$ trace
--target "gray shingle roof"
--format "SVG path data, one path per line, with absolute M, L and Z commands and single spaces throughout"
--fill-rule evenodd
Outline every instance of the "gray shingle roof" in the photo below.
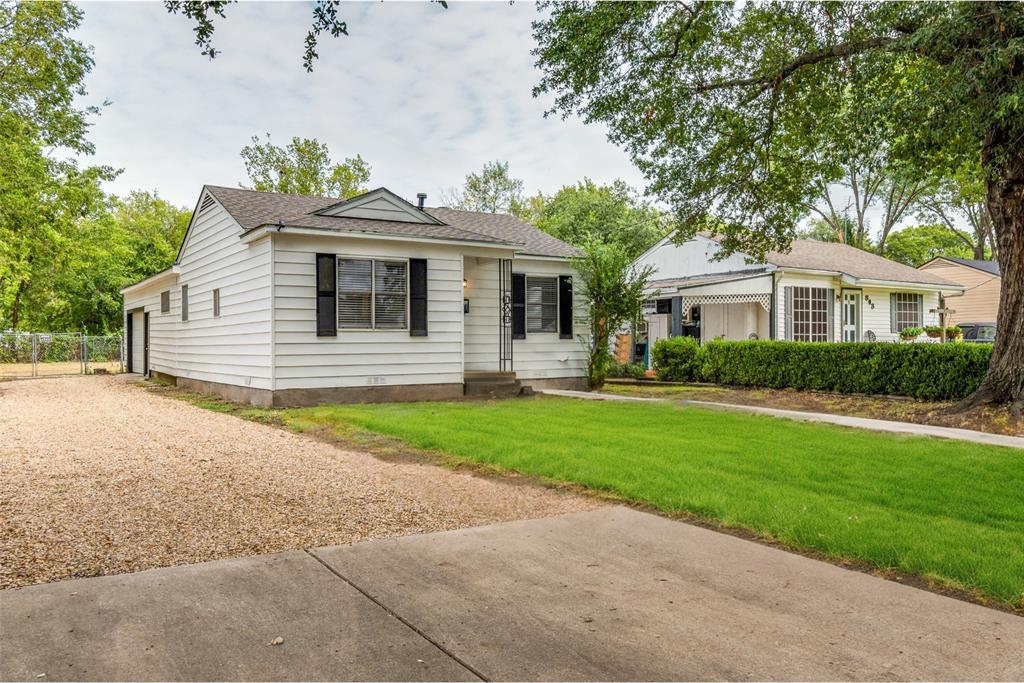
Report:
M 839 272 L 861 279 L 940 285 L 960 285 L 925 271 L 921 271 L 843 243 L 824 242 L 813 240 L 793 240 L 790 251 L 786 253 L 772 252 L 766 255 L 766 261 L 782 268 L 793 268 Z
M 289 226 L 336 231 L 490 243 L 515 247 L 517 252 L 527 255 L 565 257 L 577 254 L 575 248 L 511 216 L 454 210 L 445 208 L 426 208 L 425 212 L 441 221 L 443 225 L 318 215 L 314 213 L 342 201 L 337 198 L 276 193 L 207 185 L 207 189 L 245 230 L 280 223 Z
M 1001 276 L 1000 264 L 996 261 L 984 260 L 966 259 L 944 256 L 939 257 L 940 258 L 985 272 L 995 276 Z

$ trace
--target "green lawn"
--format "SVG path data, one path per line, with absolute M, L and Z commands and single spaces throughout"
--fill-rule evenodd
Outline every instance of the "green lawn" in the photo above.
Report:
M 1024 451 L 935 439 L 915 438 L 657 403 L 605 402 L 544 398 L 489 402 L 329 406 L 281 411 L 285 423 L 299 430 L 324 425 L 349 433 L 354 429 L 391 435 L 420 448 L 440 450 L 459 459 L 492 464 L 524 473 L 609 491 L 669 512 L 684 511 L 756 531 L 799 548 L 813 549 L 831 557 L 863 559 L 877 566 L 915 573 L 1024 608 Z

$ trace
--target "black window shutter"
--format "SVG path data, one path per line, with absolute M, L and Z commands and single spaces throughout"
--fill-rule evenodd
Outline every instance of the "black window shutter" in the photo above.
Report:
M 573 339 L 573 300 L 572 277 L 563 275 L 558 278 L 559 323 L 559 339 Z
M 526 339 L 526 284 L 525 275 L 512 273 L 512 335 L 513 339 Z
M 409 264 L 410 336 L 428 336 L 427 313 L 427 259 L 410 259 Z
M 335 254 L 316 254 L 316 271 L 317 305 L 316 311 L 317 325 L 317 337 L 337 336 L 337 325 L 336 282 L 337 274 Z

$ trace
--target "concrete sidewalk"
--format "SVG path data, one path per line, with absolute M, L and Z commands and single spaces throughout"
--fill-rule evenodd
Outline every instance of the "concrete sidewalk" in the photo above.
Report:
M 626 396 L 597 392 L 544 389 L 537 392 L 549 395 L 591 400 L 640 401 L 667 402 L 721 410 L 751 413 L 802 421 L 825 423 L 870 430 L 966 441 L 984 444 L 1024 449 L 1024 438 L 963 429 L 919 424 L 915 423 L 800 411 L 718 402 Z
M 344 546 L 154 570 L 135 574 L 68 581 L 0 592 L 0 679 L 339 680 L 465 680 L 866 679 L 1011 680 L 1024 678 L 1024 619 L 841 568 L 709 530 L 618 506 L 589 512 Z

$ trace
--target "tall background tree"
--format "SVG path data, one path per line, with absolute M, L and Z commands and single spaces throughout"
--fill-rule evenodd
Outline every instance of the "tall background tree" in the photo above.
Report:
M 449 189 L 443 192 L 441 198 L 444 205 L 455 209 L 493 213 L 506 213 L 516 215 L 522 215 L 525 209 L 524 192 L 524 182 L 520 179 L 512 176 L 509 169 L 509 162 L 496 161 L 486 162 L 480 172 L 468 173 L 462 187 Z
M 332 161 L 327 144 L 314 139 L 295 137 L 284 147 L 274 145 L 268 132 L 265 142 L 253 135 L 251 143 L 241 149 L 241 156 L 254 189 L 262 191 L 347 198 L 366 192 L 371 172 L 371 166 L 358 155 L 336 162 Z
M 539 194 L 527 201 L 523 218 L 557 238 L 581 247 L 598 243 L 621 245 L 628 256 L 634 259 L 671 231 L 672 224 L 663 213 L 640 198 L 630 186 L 619 179 L 609 185 L 599 185 L 586 178 L 575 185 L 566 186 L 550 196 Z
M 543 73 L 534 93 L 555 95 L 554 111 L 607 125 L 610 139 L 624 147 L 651 182 L 651 189 L 674 207 L 687 235 L 707 226 L 720 232 L 725 248 L 759 256 L 769 249 L 785 249 L 819 190 L 817 180 L 849 158 L 861 141 L 847 134 L 849 116 L 834 104 L 855 96 L 859 128 L 874 130 L 887 141 L 886 159 L 913 176 L 950 175 L 968 163 L 980 166 L 1003 274 L 999 319 L 1000 330 L 986 377 L 965 407 L 991 401 L 1009 402 L 1018 413 L 1024 401 L 1024 144 L 1024 115 L 1024 3 L 958 3 L 863 2 L 859 3 L 592 3 L 575 1 L 544 6 L 547 14 L 534 25 L 537 62 Z
M 90 118 L 100 113 L 100 107 L 78 105 L 88 97 L 83 82 L 93 66 L 91 48 L 72 38 L 82 19 L 82 11 L 70 3 L 18 3 L 0 0 L 0 330 L 116 332 L 121 326 L 120 288 L 171 265 L 190 213 L 147 193 L 134 193 L 122 201 L 103 192 L 102 182 L 113 179 L 118 172 L 108 166 L 80 166 L 74 159 L 61 157 L 69 152 L 87 156 L 94 149 L 87 137 Z

